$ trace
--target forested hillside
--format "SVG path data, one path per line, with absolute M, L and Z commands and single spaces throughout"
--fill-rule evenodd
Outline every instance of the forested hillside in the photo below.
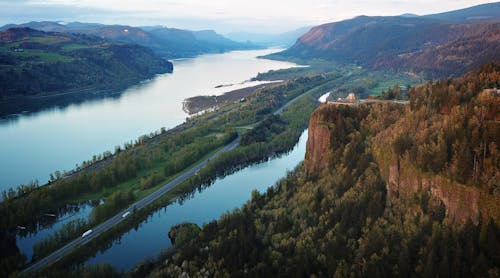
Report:
M 28 28 L 14 28 L 0 32 L 0 99 L 16 96 L 51 95 L 65 92 L 69 90 L 76 91 L 87 88 L 104 89 L 127 86 L 161 73 L 172 72 L 173 67 L 170 62 L 155 55 L 150 49 L 137 45 L 121 43 L 111 43 L 95 36 L 49 32 L 48 33 Z
M 497 144 L 500 138 L 498 123 L 500 104 L 500 65 L 488 64 L 477 72 L 472 72 L 458 80 L 445 80 L 410 89 L 410 104 L 382 103 L 355 105 L 326 104 L 316 110 L 310 120 L 307 152 L 305 163 L 263 194 L 256 192 L 245 206 L 207 224 L 191 239 L 178 244 L 178 253 L 167 261 L 160 261 L 150 276 L 157 277 L 169 276 L 174 277 L 187 274 L 204 276 L 299 277 L 309 276 L 346 277 L 496 277 L 500 274 L 500 229 L 498 225 L 500 201 L 499 182 L 500 163 Z
M 500 3 L 492 3 L 485 6 L 480 6 L 449 13 L 425 16 L 360 16 L 352 19 L 320 25 L 315 27 L 298 39 L 292 47 L 280 53 L 270 55 L 271 58 L 310 61 L 316 59 L 322 59 L 339 63 L 355 64 L 373 69 L 403 72 L 409 72 L 431 78 L 439 78 L 451 76 L 459 76 L 489 61 L 500 61 L 498 41 L 500 37 L 500 19 L 497 11 L 500 7 Z

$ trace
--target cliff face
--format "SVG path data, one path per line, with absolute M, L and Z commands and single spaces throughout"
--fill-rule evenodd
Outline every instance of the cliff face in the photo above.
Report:
M 330 146 L 330 131 L 324 117 L 323 118 L 325 105 L 323 105 L 313 113 L 310 119 L 308 133 L 308 138 L 304 164 L 307 175 L 311 175 L 315 173 L 320 173 L 324 169 L 328 169 L 328 161 Z
M 413 165 L 407 154 L 398 158 L 391 147 L 394 134 L 394 125 L 379 133 L 371 139 L 371 149 L 379 167 L 381 173 L 386 183 L 387 197 L 386 195 L 387 208 L 391 208 L 396 203 L 405 203 L 415 197 L 415 193 L 430 196 L 430 201 L 445 208 L 445 218 L 448 223 L 460 225 L 469 222 L 476 224 L 480 222 L 481 217 L 492 217 L 496 222 L 500 221 L 500 213 L 497 209 L 500 205 L 499 195 L 491 194 L 483 188 L 462 184 L 442 175 L 421 171 Z M 330 159 L 334 160 L 332 143 L 336 140 L 343 140 L 337 131 L 334 124 L 329 121 L 328 113 L 335 113 L 335 106 L 326 104 L 317 109 L 311 117 L 309 125 L 309 136 L 304 164 L 305 170 L 309 176 L 320 175 L 329 169 L 331 163 Z M 371 109 L 365 106 L 358 109 Z
M 395 203 L 403 201 L 413 197 L 415 193 L 426 193 L 430 194 L 432 200 L 436 201 L 444 205 L 447 220 L 455 224 L 464 224 L 469 221 L 478 225 L 481 215 L 493 215 L 487 209 L 488 208 L 480 203 L 484 198 L 488 198 L 488 194 L 485 194 L 476 188 L 469 187 L 459 183 L 451 181 L 438 175 L 426 175 L 421 173 L 412 166 L 408 161 L 400 162 L 400 167 L 398 167 L 397 159 L 389 161 L 380 161 L 380 156 L 376 155 L 380 165 L 388 164 L 388 170 L 381 169 L 386 182 L 387 196 L 387 204 L 389 207 Z

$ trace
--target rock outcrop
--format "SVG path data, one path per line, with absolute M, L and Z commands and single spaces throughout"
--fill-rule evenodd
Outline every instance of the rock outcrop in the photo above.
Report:
M 313 113 L 310 119 L 308 133 L 308 138 L 304 166 L 307 174 L 310 175 L 315 173 L 319 173 L 324 169 L 328 169 L 328 161 L 330 146 L 330 131 L 326 122 L 322 115 L 324 115 L 323 108 L 328 104 L 325 104 Z
M 387 207 L 390 208 L 393 204 L 414 198 L 415 193 L 425 193 L 429 194 L 433 202 L 442 204 L 445 209 L 445 218 L 450 224 L 459 225 L 469 222 L 478 224 L 482 218 L 492 217 L 496 223 L 500 222 L 500 212 L 496 208 L 500 207 L 500 197 L 479 187 L 462 184 L 442 175 L 424 172 L 415 167 L 406 155 L 398 159 L 391 147 L 392 129 L 388 128 L 371 139 L 372 152 L 380 168 L 380 172 L 386 181 L 387 195 Z M 330 159 L 336 159 L 332 155 L 332 148 L 331 143 L 335 134 L 331 133 L 333 123 L 328 122 L 328 113 L 332 113 L 332 105 L 325 104 L 320 107 L 312 114 L 309 125 L 309 135 L 304 165 L 307 175 L 311 176 L 324 174 L 330 167 Z
M 446 217 L 451 223 L 460 224 L 464 224 L 470 221 L 475 224 L 479 223 L 481 215 L 491 215 L 486 206 L 482 206 L 481 200 L 488 199 L 489 194 L 486 194 L 479 189 L 458 183 L 437 175 L 426 175 L 420 172 L 409 163 L 404 161 L 398 169 L 397 160 L 389 161 L 389 168 L 388 175 L 385 176 L 387 183 L 387 203 L 389 207 L 396 202 L 413 197 L 414 193 L 420 193 L 427 192 L 434 200 L 443 204 L 446 210 Z M 383 173 L 388 171 L 380 171 Z

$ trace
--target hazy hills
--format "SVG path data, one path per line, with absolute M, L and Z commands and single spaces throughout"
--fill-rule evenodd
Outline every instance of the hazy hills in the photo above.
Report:
M 226 37 L 235 41 L 242 42 L 250 42 L 259 45 L 270 47 L 275 47 L 277 46 L 282 47 L 289 47 L 293 45 L 297 40 L 301 36 L 308 32 L 311 27 L 302 27 L 288 32 L 272 34 L 266 33 L 237 32 L 225 34 Z
M 269 57 L 280 59 L 296 59 L 307 60 L 319 58 L 344 63 L 352 63 L 371 68 L 413 72 L 426 75 L 430 77 L 435 77 L 461 74 L 488 61 L 499 61 L 500 57 L 498 45 L 500 34 L 500 3 L 493 3 L 441 14 L 422 16 L 361 16 L 351 19 L 338 22 L 324 24 L 313 28 L 307 33 L 300 37 L 292 47 L 285 51 Z
M 25 95 L 49 95 L 91 88 L 98 89 L 107 89 L 129 85 L 151 77 L 158 73 L 172 72 L 173 68 L 171 63 L 161 58 L 170 58 L 190 57 L 206 53 L 219 53 L 233 50 L 255 48 L 253 44 L 236 42 L 222 36 L 211 30 L 193 31 L 157 26 L 142 27 L 142 28 L 123 25 L 107 25 L 92 23 L 43 21 L 39 22 L 34 21 L 18 25 L 10 24 L 0 28 L 0 80 L 1 97 L 7 97 Z
M 211 30 L 193 31 L 159 26 L 135 27 L 124 25 L 108 25 L 93 23 L 82 23 L 78 22 L 64 23 L 51 21 L 35 22 L 36 21 L 17 25 L 11 24 L 1 27 L 0 30 L 4 30 L 14 27 L 26 27 L 47 32 L 52 32 L 77 33 L 97 36 L 101 38 L 113 41 L 137 44 L 151 48 L 157 53 L 168 58 L 190 57 L 205 53 L 216 53 L 234 50 L 256 48 L 256 46 L 248 43 L 241 43 L 230 40 Z
M 156 55 L 152 50 L 140 45 L 112 42 L 95 36 L 82 34 L 72 34 L 57 32 L 45 32 L 28 28 L 12 28 L 0 33 L 0 98 L 16 96 L 47 95 L 59 94 L 70 90 L 75 91 L 87 88 L 106 89 L 130 85 L 151 77 L 159 73 L 172 72 L 173 68 L 172 64 Z
M 425 15 L 424 17 L 437 19 L 446 21 L 455 22 L 469 22 L 482 21 L 496 19 L 500 18 L 500 3 L 498 2 L 496 3 L 482 4 L 467 8 L 453 11 L 435 14 Z

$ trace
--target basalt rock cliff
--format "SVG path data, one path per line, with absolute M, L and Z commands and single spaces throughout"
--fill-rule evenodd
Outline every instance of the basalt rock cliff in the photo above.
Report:
M 325 104 L 315 111 L 310 120 L 306 157 L 304 163 L 305 170 L 308 175 L 318 175 L 331 171 L 332 162 L 339 158 L 340 148 L 347 153 L 355 141 L 348 137 L 346 143 L 340 145 L 336 142 L 345 141 L 344 126 L 360 126 L 360 132 L 370 132 L 370 149 L 386 185 L 386 198 L 387 210 L 396 204 L 404 203 L 418 194 L 427 196 L 435 208 L 444 207 L 446 220 L 452 224 L 479 223 L 490 218 L 500 222 L 500 180 L 498 150 L 500 135 L 498 126 L 500 103 L 499 76 L 498 65 L 488 65 L 479 72 L 472 72 L 460 79 L 442 81 L 435 84 L 413 88 L 410 93 L 410 103 L 405 106 L 389 102 L 359 105 Z M 343 119 L 335 115 L 346 109 L 365 111 L 365 115 L 357 122 L 350 119 Z M 418 211 L 423 208 L 408 208 Z

